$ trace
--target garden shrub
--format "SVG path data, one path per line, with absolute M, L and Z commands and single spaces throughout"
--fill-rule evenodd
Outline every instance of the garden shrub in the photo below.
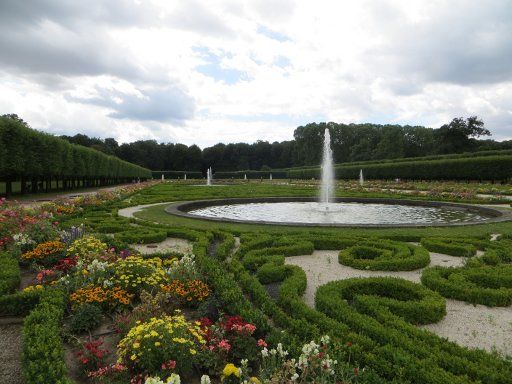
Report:
M 476 254 L 477 249 L 484 249 L 484 247 L 488 245 L 487 241 L 476 239 L 454 238 L 433 237 L 429 238 L 422 238 L 421 245 L 430 251 L 455 256 L 470 257 Z
M 34 291 L 36 290 L 28 292 L 22 291 L 4 295 L 0 295 L 0 315 L 18 316 L 22 316 L 26 315 L 36 306 L 40 299 L 40 291 Z
M 13 292 L 19 286 L 21 278 L 20 275 L 20 270 L 18 260 L 9 253 L 7 252 L 0 252 L 0 296 Z
M 268 284 L 284 280 L 287 274 L 288 270 L 285 265 L 278 265 L 271 263 L 264 264 L 257 270 L 256 275 L 259 281 L 263 284 Z
M 23 371 L 27 384 L 60 383 L 67 383 L 69 382 L 66 376 L 66 366 L 64 360 L 64 354 L 60 332 L 65 306 L 65 295 L 62 290 L 49 288 L 44 290 L 41 294 L 41 298 L 39 303 L 25 319 L 23 327 Z
M 201 329 L 197 324 L 187 322 L 183 315 L 178 314 L 173 316 L 165 316 L 158 318 L 152 318 L 148 321 L 135 326 L 127 334 L 118 344 L 118 356 L 132 371 L 139 372 L 159 373 L 162 369 L 162 363 L 172 360 L 176 362 L 176 371 L 181 374 L 190 372 L 201 348 L 205 341 Z
M 159 242 L 164 241 L 167 237 L 167 231 L 152 228 L 142 227 L 133 227 L 135 228 L 121 232 L 115 233 L 115 238 L 126 243 L 133 244 L 146 244 Z
M 387 277 L 376 277 L 374 278 L 355 278 L 329 283 L 321 287 L 317 292 L 317 297 L 324 295 L 337 295 L 344 299 L 345 305 L 353 306 L 357 311 L 370 314 L 376 314 L 382 310 L 386 310 L 414 324 L 427 324 L 439 321 L 446 315 L 445 300 L 438 294 L 419 284 L 402 279 Z
M 464 267 L 455 268 L 443 267 L 438 266 L 425 269 L 422 274 L 421 280 L 424 285 L 438 292 L 445 297 L 468 302 L 475 304 L 481 304 L 489 306 L 508 306 L 512 304 L 512 265 L 500 265 L 498 266 Z
M 338 260 L 341 264 L 353 267 L 353 268 L 371 270 L 383 270 L 400 271 L 417 269 L 427 266 L 430 262 L 429 254 L 424 248 L 412 245 L 394 242 L 387 240 L 381 240 L 379 241 L 372 241 L 360 242 L 356 245 L 352 246 L 340 251 Z
M 93 329 L 100 325 L 102 318 L 102 313 L 101 309 L 97 306 L 89 303 L 85 303 L 74 310 L 73 314 L 71 317 L 69 325 L 70 325 L 70 330 L 74 333 L 80 333 L 92 330 Z

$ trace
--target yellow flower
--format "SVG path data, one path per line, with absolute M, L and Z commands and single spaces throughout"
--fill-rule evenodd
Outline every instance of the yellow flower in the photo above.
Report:
M 160 347 L 161 343 L 157 341 L 157 342 L 154 343 L 154 345 L 158 347 L 159 345 Z
M 260 384 L 261 384 L 261 382 L 258 378 L 254 377 L 252 377 L 249 379 L 249 383 Z
M 138 342 L 137 342 L 133 344 L 133 348 L 137 349 L 138 348 L 140 347 L 140 343 Z
M 133 353 L 130 357 L 130 358 L 132 361 L 136 360 L 137 356 L 134 354 Z
M 227 363 L 222 372 L 224 377 L 228 377 L 232 375 L 237 376 L 235 377 L 240 377 L 240 370 L 233 364 L 231 363 Z

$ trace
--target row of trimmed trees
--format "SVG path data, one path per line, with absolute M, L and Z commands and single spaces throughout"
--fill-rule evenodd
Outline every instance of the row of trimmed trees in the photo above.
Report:
M 151 178 L 151 171 L 113 156 L 109 156 L 94 149 L 72 144 L 58 137 L 31 129 L 23 120 L 14 115 L 5 115 L 0 117 L 0 182 L 5 183 L 5 195 L 11 195 L 13 183 L 20 182 L 20 193 L 49 191 L 53 188 L 65 190 L 80 187 L 93 187 L 110 185 Z

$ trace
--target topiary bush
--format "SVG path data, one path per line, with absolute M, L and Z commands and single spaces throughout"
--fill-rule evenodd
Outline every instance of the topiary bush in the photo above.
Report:
M 512 265 L 501 265 L 499 266 L 459 267 L 460 268 L 434 267 L 425 269 L 422 274 L 421 280 L 424 285 L 438 292 L 445 297 L 464 301 L 475 304 L 481 304 L 489 306 L 508 306 L 512 304 Z
M 318 289 L 316 301 L 317 305 L 321 304 L 324 297 L 335 295 L 342 298 L 345 307 L 351 307 L 356 311 L 376 316 L 381 312 L 389 312 L 401 317 L 412 324 L 427 324 L 439 321 L 446 315 L 446 309 L 445 300 L 437 293 L 421 285 L 403 279 L 387 277 L 376 277 L 374 278 L 354 278 L 328 283 Z
M 102 318 L 102 311 L 98 306 L 91 304 L 86 303 L 82 305 L 75 309 L 69 323 L 70 329 L 73 333 L 77 333 L 77 334 L 92 330 L 93 329 L 100 325 Z
M 427 266 L 430 262 L 430 258 L 428 252 L 422 247 L 384 240 L 372 241 L 361 242 L 356 245 L 352 246 L 340 251 L 338 259 L 340 264 L 350 266 L 357 269 L 401 271 L 418 269 Z

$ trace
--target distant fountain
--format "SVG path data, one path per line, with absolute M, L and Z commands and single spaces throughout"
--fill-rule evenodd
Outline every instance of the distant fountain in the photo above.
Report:
M 164 180 L 164 175 L 162 172 L 161 179 L 163 182 Z
M 272 180 L 272 173 L 270 173 L 269 180 L 273 181 Z
M 244 180 L 247 180 L 247 176 L 248 175 L 244 174 Z
M 186 182 L 187 178 L 187 174 L 184 174 L 184 179 Z
M 364 184 L 364 178 L 362 169 L 361 168 L 359 175 L 359 185 L 362 187 Z
M 327 127 L 324 134 L 323 154 L 322 165 L 321 185 L 320 196 L 320 203 L 331 203 L 334 191 L 334 173 L 332 152 L 330 144 L 330 133 Z
M 209 169 L 208 167 L 207 174 L 207 184 L 205 185 L 210 186 L 212 185 L 212 180 L 213 176 L 212 175 L 212 171 L 211 166 Z

